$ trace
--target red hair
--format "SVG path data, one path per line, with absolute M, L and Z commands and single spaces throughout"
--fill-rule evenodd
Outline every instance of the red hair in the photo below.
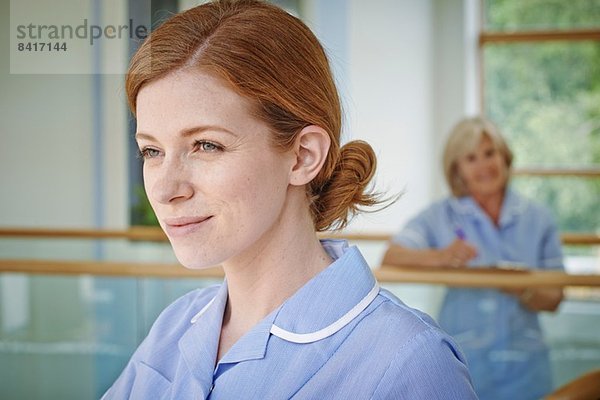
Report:
M 274 145 L 283 150 L 290 149 L 300 131 L 308 125 L 317 125 L 326 130 L 332 142 L 324 167 L 306 187 L 316 231 L 345 227 L 350 216 L 358 211 L 360 206 L 371 206 L 378 202 L 374 194 L 365 191 L 376 170 L 376 158 L 372 148 L 363 141 L 352 141 L 340 148 L 341 116 L 341 105 L 325 52 L 313 33 L 298 19 L 277 7 L 258 0 L 217 0 L 191 9 L 172 17 L 153 32 L 133 56 L 126 78 L 126 89 L 130 108 L 135 115 L 137 96 L 141 87 L 174 71 L 185 68 L 198 68 L 215 74 L 225 80 L 241 95 L 251 100 L 255 106 L 256 116 L 272 128 Z

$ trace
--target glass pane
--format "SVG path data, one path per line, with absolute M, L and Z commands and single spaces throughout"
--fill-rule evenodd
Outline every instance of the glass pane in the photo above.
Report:
M 592 232 L 600 230 L 600 215 L 598 211 L 600 207 L 600 179 L 590 179 L 559 177 L 525 177 L 515 176 L 513 180 L 513 185 L 518 192 L 551 208 L 561 231 L 566 232 Z
M 565 167 L 598 165 L 600 161 L 600 68 L 600 42 L 546 42 L 540 43 L 500 44 L 486 45 L 484 50 L 485 112 L 496 123 L 507 138 L 515 154 L 515 166 L 540 166 Z
M 112 261 L 117 262 L 122 261 L 141 262 L 178 263 L 169 242 L 156 242 L 130 241 L 122 239 L 108 240 L 86 240 L 66 238 L 1 238 L 0 243 L 0 257 L 7 259 L 73 260 L 79 260 Z
M 557 313 L 540 313 L 540 321 L 546 341 L 550 348 L 550 355 L 555 387 L 565 384 L 589 371 L 600 367 L 600 341 L 597 333 L 600 328 L 600 315 L 597 310 L 600 304 L 597 298 L 594 300 L 579 300 L 575 299 L 564 301 L 561 305 Z
M 181 279 L 152 279 L 44 276 L 5 273 L 0 275 L 0 375 L 3 379 L 0 388 L 0 399 L 62 399 L 67 400 L 98 399 L 116 379 L 160 312 L 174 300 L 189 291 L 218 283 L 221 280 Z
M 3 378 L 0 387 L 0 399 L 97 399 L 120 372 L 139 342 L 136 280 L 127 278 L 112 279 L 85 277 L 54 277 L 16 274 L 0 274 L 0 374 Z
M 596 28 L 600 26 L 600 0 L 526 0 L 484 0 L 484 25 L 486 30 L 493 31 L 506 31 L 521 30 L 582 29 Z

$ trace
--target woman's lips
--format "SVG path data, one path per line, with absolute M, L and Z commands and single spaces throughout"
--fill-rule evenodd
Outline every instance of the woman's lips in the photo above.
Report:
M 166 233 L 170 237 L 177 237 L 186 235 L 196 231 L 202 227 L 206 222 L 212 218 L 212 215 L 207 217 L 186 217 L 168 218 L 163 220 Z

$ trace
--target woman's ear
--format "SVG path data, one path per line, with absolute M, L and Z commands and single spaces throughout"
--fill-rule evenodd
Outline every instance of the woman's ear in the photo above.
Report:
M 290 175 L 290 184 L 297 186 L 305 185 L 314 179 L 321 169 L 327 157 L 331 141 L 327 132 L 321 127 L 315 125 L 311 125 L 302 129 L 297 137 L 293 148 L 296 159 Z

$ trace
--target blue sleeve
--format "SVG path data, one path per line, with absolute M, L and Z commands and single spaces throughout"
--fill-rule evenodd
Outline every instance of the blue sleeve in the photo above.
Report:
M 406 247 L 416 249 L 425 249 L 435 247 L 435 245 L 432 241 L 431 226 L 430 222 L 432 219 L 432 209 L 427 209 L 410 220 L 392 239 L 392 243 L 394 243 Z
M 372 399 L 451 400 L 462 400 L 477 399 L 464 358 L 453 342 L 446 336 L 439 331 L 432 329 L 423 332 L 415 337 L 405 346 L 399 350 L 383 376 L 373 395 Z
M 544 218 L 547 223 L 543 232 L 541 243 L 540 267 L 546 269 L 564 269 L 562 248 L 562 244 L 559 232 L 556 224 L 550 212 L 544 209 L 541 217 Z
M 136 398 L 145 399 L 150 399 L 154 397 L 156 393 L 164 393 L 172 383 L 159 372 L 143 362 L 131 359 L 119 378 L 107 392 L 103 396 L 100 400 L 120 400 Z M 136 393 L 133 397 L 131 393 Z
M 126 399 L 133 398 L 148 399 L 155 398 L 155 393 L 164 393 L 171 384 L 171 380 L 167 371 L 175 372 L 179 352 L 177 343 L 179 339 L 190 325 L 190 320 L 195 313 L 213 297 L 218 287 L 217 286 L 204 289 L 197 289 L 186 294 L 176 300 L 163 310 L 152 326 L 149 333 L 136 350 L 120 375 L 114 383 L 104 395 L 101 400 Z

